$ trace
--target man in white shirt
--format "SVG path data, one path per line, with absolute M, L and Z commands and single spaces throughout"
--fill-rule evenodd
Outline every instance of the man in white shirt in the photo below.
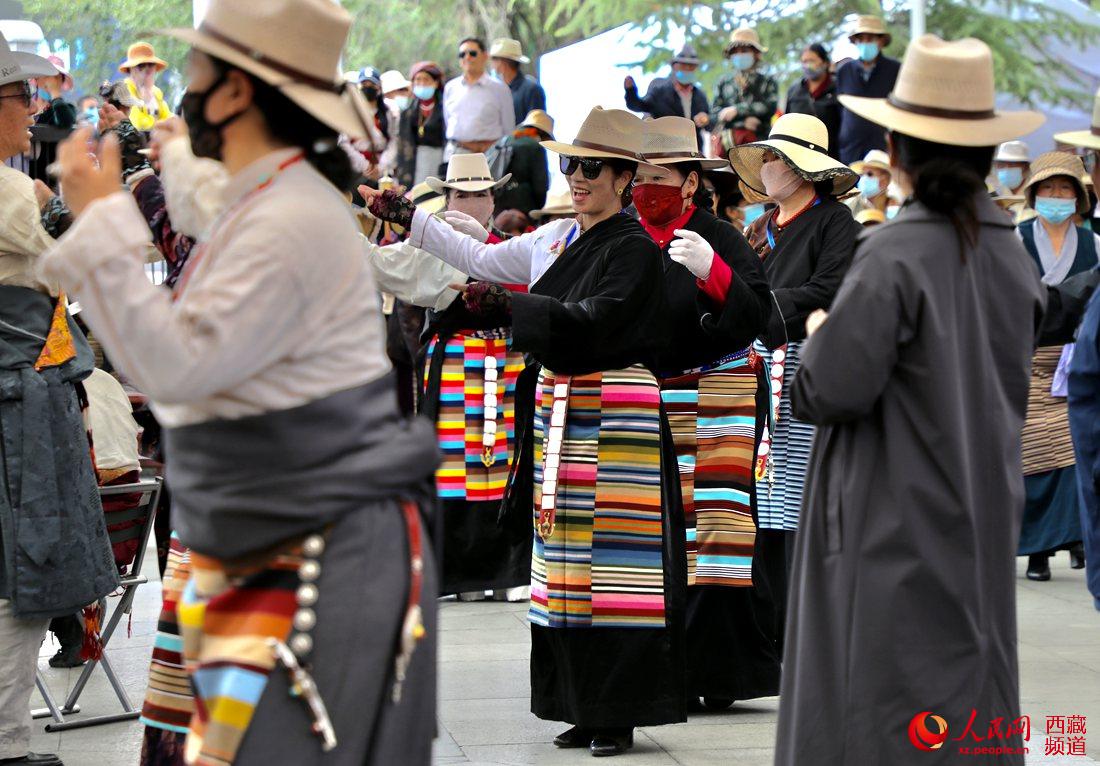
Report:
M 514 130 L 516 123 L 512 95 L 508 86 L 490 77 L 486 71 L 489 58 L 484 44 L 479 38 L 467 38 L 460 42 L 458 55 L 463 74 L 447 83 L 444 89 L 443 104 L 447 141 L 444 158 L 448 160 L 456 152 L 483 153 L 498 140 Z

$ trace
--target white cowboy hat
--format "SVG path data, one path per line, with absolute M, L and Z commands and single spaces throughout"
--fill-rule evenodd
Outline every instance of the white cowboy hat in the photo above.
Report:
M 382 73 L 380 77 L 380 83 L 381 91 L 384 95 L 388 93 L 408 88 L 412 85 L 407 78 L 400 72 L 396 70 L 389 70 Z
M 853 37 L 860 34 L 869 34 L 887 37 L 884 47 L 889 45 L 892 40 L 892 36 L 888 31 L 884 21 L 881 17 L 873 15 L 858 15 L 849 32 L 849 41 Z
M 839 196 L 851 189 L 858 181 L 857 173 L 828 154 L 828 130 L 824 123 L 814 116 L 794 113 L 782 115 L 774 124 L 768 139 L 734 147 L 728 153 L 731 165 L 746 185 L 758 193 L 766 194 L 760 175 L 765 153 L 771 152 L 777 155 L 804 178 L 815 183 L 832 181 L 832 196 Z
M 667 116 L 655 119 L 648 119 L 643 121 L 642 155 L 648 164 L 661 166 L 687 162 L 698 162 L 703 170 L 711 170 L 729 166 L 727 160 L 719 158 L 706 159 L 698 147 L 698 136 L 695 123 L 687 118 L 674 116 Z
M 1100 150 L 1100 89 L 1095 96 L 1090 129 L 1055 134 L 1054 139 L 1060 143 L 1082 147 L 1095 150 Z
M 44 58 L 33 54 L 12 50 L 5 37 L 0 32 L 0 86 L 39 77 L 56 76 L 59 72 L 51 63 Z
M 751 47 L 762 53 L 768 52 L 768 49 L 761 44 L 759 36 L 755 29 L 747 26 L 743 26 L 732 32 L 729 41 L 724 50 L 727 57 L 733 49 L 739 47 Z
M 999 112 L 994 107 L 995 94 L 992 52 L 985 43 L 971 38 L 947 42 L 930 33 L 910 42 L 892 93 L 885 99 L 841 95 L 839 99 L 844 107 L 869 121 L 906 135 L 936 143 L 961 146 L 993 146 L 1032 132 L 1045 121 L 1045 116 L 1033 111 Z
M 507 38 L 502 38 L 493 41 L 490 50 L 490 58 L 499 58 L 511 60 L 522 64 L 526 64 L 530 62 L 529 58 L 523 55 L 521 44 L 518 40 Z
M 862 175 L 867 168 L 874 168 L 882 170 L 888 173 L 893 174 L 888 154 L 884 151 L 875 149 L 869 151 L 862 160 L 852 163 L 850 167 L 857 174 Z
M 486 156 L 482 153 L 465 153 L 453 155 L 448 164 L 446 181 L 435 177 L 428 177 L 424 181 L 433 191 L 444 193 L 448 188 L 469 192 L 479 192 L 498 188 L 510 180 L 511 174 L 505 174 L 499 181 L 492 178 Z
M 607 109 L 597 106 L 592 109 L 582 124 L 573 142 L 544 141 L 539 144 L 546 149 L 561 155 L 582 158 L 598 158 L 619 159 L 636 162 L 645 166 L 641 154 L 644 126 L 641 118 L 625 110 Z M 656 166 L 648 165 L 652 170 Z
M 544 110 L 538 109 L 534 109 L 529 112 L 518 127 L 532 127 L 539 130 L 553 141 L 554 120 Z
M 538 220 L 545 216 L 556 215 L 572 215 L 576 212 L 573 206 L 571 191 L 567 190 L 559 194 L 548 195 L 544 208 L 534 210 L 529 213 L 529 217 L 534 220 Z
M 1030 161 L 1029 147 L 1024 141 L 1015 140 L 1001 143 L 998 147 L 993 161 L 1014 162 L 1021 162 L 1026 163 Z
M 358 87 L 344 81 L 339 70 L 340 59 L 352 21 L 350 13 L 330 0 L 265 0 L 261 2 L 242 2 L 238 0 L 211 0 L 203 21 L 197 29 L 183 28 L 165 30 L 161 33 L 185 41 L 198 50 L 247 72 L 274 86 L 304 110 L 337 131 L 353 138 L 365 138 L 371 113 Z

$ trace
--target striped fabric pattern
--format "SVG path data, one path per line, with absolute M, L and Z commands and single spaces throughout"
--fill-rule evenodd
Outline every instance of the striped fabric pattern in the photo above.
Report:
M 789 392 L 795 375 L 801 363 L 801 341 L 787 344 L 778 419 L 774 429 L 768 475 L 757 483 L 758 528 L 785 531 L 797 531 L 814 432 L 813 425 L 792 419 Z M 754 348 L 770 367 L 772 361 L 771 353 L 758 342 Z
M 662 381 L 662 395 L 676 447 L 687 531 L 688 585 L 751 586 L 756 527 L 752 517 L 751 497 L 756 446 L 756 399 L 760 357 L 747 352 L 710 371 L 680 376 Z
M 300 549 L 275 556 L 268 562 L 245 571 L 227 572 L 218 561 L 192 553 L 192 574 L 181 595 L 178 611 L 186 667 L 195 693 L 195 707 L 185 747 L 186 762 L 199 766 L 225 766 L 232 764 L 276 661 L 266 641 L 270 637 L 286 642 L 296 607 L 296 590 L 300 583 L 298 572 L 302 562 Z
M 144 725 L 180 733 L 187 733 L 194 708 L 192 689 L 184 666 L 182 640 L 180 636 L 176 610 L 183 589 L 191 574 L 190 552 L 172 532 L 167 562 L 162 582 L 162 608 L 159 616 L 145 700 L 140 720 Z
M 1026 417 L 1022 434 L 1023 474 L 1029 476 L 1075 465 L 1075 457 L 1069 429 L 1067 399 L 1051 395 L 1054 374 L 1061 356 L 1063 346 L 1039 347 L 1033 356 Z
M 516 381 L 524 366 L 523 354 L 509 350 L 510 337 L 503 333 L 457 334 L 446 341 L 445 356 L 441 373 L 439 410 L 436 427 L 442 462 L 436 473 L 437 496 L 446 500 L 493 501 L 503 498 L 514 453 L 515 427 L 515 395 Z M 493 466 L 485 467 L 483 460 L 483 438 L 485 427 L 485 360 L 488 355 L 496 358 L 499 371 L 498 388 L 500 393 L 497 417 L 497 434 Z M 431 359 L 440 340 L 436 335 L 429 344 L 426 358 Z
M 602 627 L 649 628 L 665 626 L 661 499 L 660 393 L 654 376 L 639 365 L 625 369 L 572 377 L 561 458 L 555 530 L 545 541 L 536 535 L 532 560 L 532 592 L 529 621 L 545 627 Z M 535 418 L 535 519 L 541 504 L 544 442 L 553 400 L 554 374 L 543 369 L 539 383 L 539 404 Z

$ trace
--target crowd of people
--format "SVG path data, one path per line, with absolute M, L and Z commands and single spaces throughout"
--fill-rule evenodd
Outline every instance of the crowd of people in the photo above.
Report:
M 531 629 L 531 712 L 567 726 L 552 744 L 612 757 L 632 749 L 635 727 L 679 723 L 695 712 L 780 695 L 776 764 L 913 763 L 907 726 L 920 709 L 963 723 L 972 709 L 1017 720 L 1015 557 L 1028 555 L 1027 578 L 1050 580 L 1050 556 L 1066 549 L 1100 609 L 1100 318 L 1096 183 L 1100 183 L 1100 92 L 1091 127 L 1057 136 L 1060 148 L 1033 157 L 1023 141 L 1045 117 L 995 109 L 993 52 L 982 42 L 921 36 L 895 61 L 883 20 L 861 15 L 850 32 L 859 56 L 835 67 L 822 44 L 809 45 L 783 110 L 756 31 L 735 29 L 725 50 L 731 66 L 709 101 L 694 79 L 701 60 L 687 44 L 643 97 L 628 77 L 624 109 L 593 107 L 573 138 L 559 137 L 519 41 L 459 40 L 457 78 L 430 60 L 385 73 L 368 66 L 337 77 L 352 18 L 328 0 L 267 4 L 213 0 L 199 27 L 168 32 L 191 46 L 178 117 L 155 83 L 168 64 L 144 41 L 129 47 L 119 82 L 74 105 L 62 97 L 73 85 L 60 63 L 0 46 L 0 160 L 27 155 L 34 122 L 75 129 L 42 179 L 0 165 L 0 458 L 0 763 L 60 766 L 57 756 L 29 753 L 29 704 L 39 648 L 51 618 L 62 647 L 50 664 L 75 667 L 96 654 L 95 613 L 135 551 L 112 549 L 98 486 L 130 483 L 162 463 L 171 498 L 157 531 L 164 596 L 143 711 L 142 764 L 430 764 L 436 709 L 437 599 L 526 601 Z M 146 400 L 164 449 L 143 468 L 130 400 Z M 1021 732 L 1009 732 L 997 762 L 1023 764 Z M 569 191 L 549 195 L 548 158 L 554 156 Z M 150 261 L 164 261 L 164 279 L 149 279 Z

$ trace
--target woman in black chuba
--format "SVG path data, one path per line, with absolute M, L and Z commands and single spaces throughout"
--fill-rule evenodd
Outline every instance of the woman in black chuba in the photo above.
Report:
M 685 535 L 673 447 L 654 372 L 658 356 L 667 346 L 667 318 L 659 248 L 636 221 L 622 212 L 622 198 L 639 167 L 642 121 L 625 111 L 594 109 L 590 113 L 573 143 L 544 142 L 545 148 L 559 153 L 578 217 L 553 221 L 530 233 L 491 246 L 459 232 L 390 192 L 369 194 L 368 203 L 375 216 L 409 227 L 411 243 L 481 281 L 465 286 L 465 303 L 472 312 L 494 311 L 511 317 L 513 348 L 526 352 L 539 365 L 533 423 L 520 450 L 518 471 L 533 471 L 535 539 L 532 561 L 532 711 L 541 718 L 574 724 L 554 740 L 558 747 L 588 747 L 594 755 L 618 755 L 633 745 L 633 727 L 685 721 L 684 644 Z M 530 284 L 530 293 L 510 292 L 498 283 Z

